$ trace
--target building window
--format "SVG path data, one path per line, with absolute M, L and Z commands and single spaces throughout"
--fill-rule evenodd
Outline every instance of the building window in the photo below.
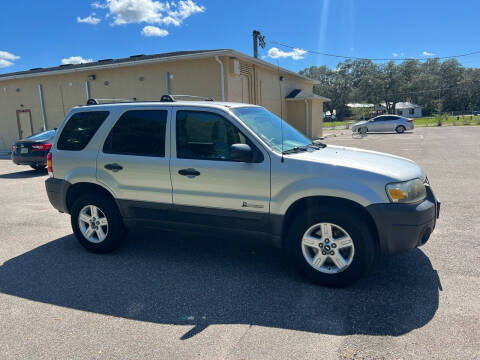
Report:
M 414 115 L 414 110 L 412 107 L 410 110 L 409 108 L 409 113 L 410 115 Z

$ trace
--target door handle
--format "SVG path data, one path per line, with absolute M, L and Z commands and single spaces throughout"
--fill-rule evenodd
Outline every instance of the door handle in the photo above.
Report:
M 200 175 L 201 173 L 198 171 L 192 168 L 187 168 L 189 169 L 182 169 L 178 171 L 179 174 L 183 176 L 188 176 L 186 177 L 192 178 Z
M 106 169 L 115 172 L 117 172 L 123 169 L 124 168 L 120 165 L 116 163 L 112 163 L 114 164 L 107 164 L 103 167 Z

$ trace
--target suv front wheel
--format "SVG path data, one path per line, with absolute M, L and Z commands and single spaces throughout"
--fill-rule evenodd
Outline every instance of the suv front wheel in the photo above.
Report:
M 366 219 L 347 208 L 330 207 L 328 208 L 318 208 L 312 211 L 301 213 L 294 219 L 287 238 L 289 251 L 300 271 L 315 283 L 326 286 L 339 287 L 346 286 L 356 281 L 371 268 L 375 260 L 375 245 L 371 230 Z
M 71 215 L 71 224 L 75 235 L 80 244 L 88 250 L 95 253 L 106 253 L 114 250 L 120 245 L 125 236 L 125 232 L 119 211 L 115 203 L 110 199 L 103 195 L 93 194 L 88 194 L 79 197 L 73 204 Z

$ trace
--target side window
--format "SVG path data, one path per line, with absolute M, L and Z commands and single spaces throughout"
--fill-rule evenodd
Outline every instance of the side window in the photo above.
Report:
M 105 142 L 103 149 L 104 153 L 129 155 L 165 157 L 165 138 L 167 118 L 168 113 L 167 110 L 132 110 L 124 113 L 116 123 L 112 129 Z
M 239 130 L 225 118 L 217 114 L 208 112 L 196 111 L 178 111 L 176 119 L 176 133 L 177 157 L 187 159 L 216 160 L 222 160 L 227 161 L 231 160 L 230 155 L 230 145 L 239 143 L 250 145 L 254 151 L 257 150 L 253 146 Z M 263 156 L 259 154 L 255 156 Z
M 63 129 L 58 141 L 57 146 L 58 150 L 64 150 L 79 151 L 85 148 L 100 126 L 109 115 L 109 111 L 92 111 L 88 112 L 83 112 L 75 113 L 68 121 Z

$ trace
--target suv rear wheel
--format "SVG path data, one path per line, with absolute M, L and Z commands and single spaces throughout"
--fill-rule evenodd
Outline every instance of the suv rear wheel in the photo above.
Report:
M 287 238 L 288 248 L 296 265 L 303 274 L 315 283 L 326 286 L 339 287 L 347 286 L 357 280 L 371 268 L 375 260 L 375 247 L 374 238 L 366 220 L 350 209 L 338 207 L 318 208 L 310 212 L 299 214 L 293 221 Z
M 125 232 L 120 213 L 115 203 L 110 199 L 104 195 L 92 194 L 88 194 L 79 197 L 73 204 L 71 215 L 71 222 L 72 228 L 77 239 L 83 247 L 92 252 L 99 253 L 106 253 L 114 250 L 120 245 L 125 236 Z

